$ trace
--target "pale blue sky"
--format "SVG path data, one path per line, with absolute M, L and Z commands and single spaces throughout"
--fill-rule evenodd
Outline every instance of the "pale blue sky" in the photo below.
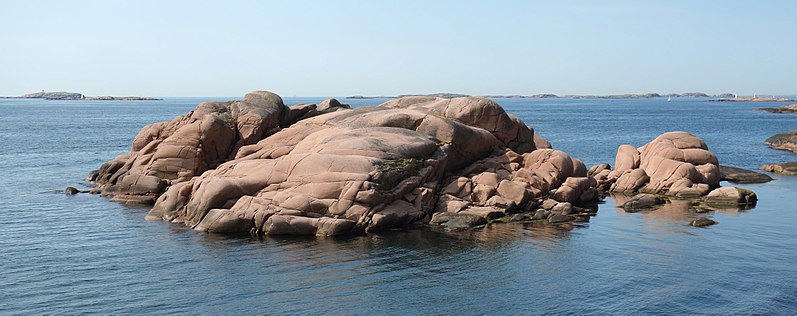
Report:
M 332 96 L 448 92 L 475 94 L 605 94 L 643 92 L 729 92 L 741 94 L 797 94 L 797 1 L 211 1 L 0 1 L 0 95 L 17 95 L 29 92 L 65 90 L 94 95 L 191 96 L 238 96 L 253 89 L 267 89 L 285 96 Z

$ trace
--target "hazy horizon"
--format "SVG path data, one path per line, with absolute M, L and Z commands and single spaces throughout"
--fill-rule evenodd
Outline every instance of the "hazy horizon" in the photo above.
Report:
M 250 90 L 267 89 L 285 97 L 423 94 L 445 92 L 478 95 L 527 95 L 546 93 L 561 95 L 602 95 L 656 92 L 661 94 L 692 92 L 773 95 L 797 95 L 797 86 L 791 78 L 797 71 L 797 61 L 791 56 L 797 47 L 790 39 L 797 22 L 793 17 L 797 3 L 782 1 L 752 3 L 739 1 L 571 2 L 540 1 L 516 2 L 437 1 L 430 3 L 415 1 L 396 3 L 369 1 L 294 1 L 290 2 L 244 1 L 227 2 L 183 1 L 6 1 L 0 11 L 0 39 L 6 48 L 0 52 L 1 96 L 16 96 L 41 90 L 78 92 L 90 96 L 241 96 Z

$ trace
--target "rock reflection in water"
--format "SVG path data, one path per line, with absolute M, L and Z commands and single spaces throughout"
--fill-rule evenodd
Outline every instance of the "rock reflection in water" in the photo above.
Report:
M 742 211 L 753 209 L 756 205 L 725 205 L 721 206 L 704 204 L 700 199 L 681 199 L 673 197 L 664 197 L 666 203 L 661 205 L 655 206 L 647 210 L 637 211 L 632 211 L 626 210 L 621 206 L 634 196 L 619 194 L 609 194 L 608 197 L 615 201 L 617 211 L 621 214 L 627 214 L 638 213 L 641 218 L 652 221 L 667 220 L 677 222 L 681 222 L 685 225 L 694 220 L 703 217 L 711 217 L 710 215 L 714 213 L 729 214 L 736 214 Z

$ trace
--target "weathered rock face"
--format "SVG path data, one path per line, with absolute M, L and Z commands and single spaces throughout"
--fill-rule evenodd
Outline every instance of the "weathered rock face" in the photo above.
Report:
M 200 231 L 265 235 L 285 234 L 327 236 L 398 228 L 421 222 L 453 228 L 473 227 L 496 221 L 528 221 L 549 226 L 587 219 L 596 212 L 599 191 L 658 194 L 637 196 L 623 206 L 628 210 L 647 210 L 666 207 L 681 197 L 708 196 L 695 202 L 733 210 L 755 204 L 755 194 L 739 188 L 718 188 L 720 179 L 719 163 L 700 138 L 684 132 L 665 133 L 639 149 L 627 144 L 619 147 L 614 172 L 607 163 L 587 169 L 581 161 L 553 148 L 532 129 L 488 99 L 473 97 L 446 99 L 423 96 L 402 97 L 377 106 L 352 109 L 332 98 L 318 104 L 285 105 L 278 95 L 265 91 L 254 91 L 239 101 L 201 103 L 196 109 L 169 122 L 154 123 L 143 128 L 133 140 L 131 151 L 116 157 L 88 176 L 99 192 L 119 200 L 154 204 L 146 218 L 182 223 Z M 665 203 L 658 195 L 673 197 Z
M 133 140 L 131 152 L 119 156 L 105 164 L 90 179 L 106 194 L 113 195 L 116 199 L 148 203 L 152 203 L 169 186 L 187 181 L 204 172 L 215 168 L 232 157 L 240 147 L 253 144 L 291 124 L 293 120 L 316 113 L 305 111 L 300 115 L 290 115 L 312 107 L 286 107 L 278 95 L 265 91 L 256 91 L 246 95 L 242 101 L 222 102 L 207 102 L 199 104 L 195 110 L 183 116 L 178 117 L 169 122 L 154 123 L 144 127 Z M 327 108 L 333 111 L 344 107 L 339 105 Z
M 789 132 L 775 135 L 765 140 L 765 144 L 766 144 L 775 149 L 791 151 L 792 152 L 797 153 L 797 130 Z
M 615 170 L 609 170 L 607 165 L 593 167 L 592 176 L 601 188 L 608 188 L 608 191 L 628 194 L 645 193 L 684 197 L 693 197 L 705 195 L 711 190 L 719 186 L 720 176 L 718 161 L 715 155 L 709 151 L 702 139 L 685 132 L 669 132 L 661 135 L 649 143 L 639 148 L 628 145 L 623 145 L 619 147 L 615 163 Z
M 198 230 L 223 233 L 290 234 L 329 236 L 357 231 L 375 231 L 405 226 L 422 220 L 454 227 L 479 225 L 512 212 L 534 210 L 540 199 L 556 189 L 556 199 L 577 204 L 594 202 L 598 198 L 593 179 L 587 178 L 584 164 L 563 152 L 550 149 L 536 149 L 535 143 L 548 144 L 541 138 L 535 138 L 533 130 L 489 99 L 473 97 L 446 99 L 427 97 L 405 97 L 389 101 L 379 106 L 350 109 L 332 99 L 317 105 L 285 106 L 279 96 L 264 90 L 248 94 L 242 101 L 201 103 L 193 112 L 168 122 L 148 125 L 135 137 L 132 150 L 103 165 L 91 178 L 103 192 L 116 198 L 139 201 L 156 200 L 147 218 L 181 222 Z

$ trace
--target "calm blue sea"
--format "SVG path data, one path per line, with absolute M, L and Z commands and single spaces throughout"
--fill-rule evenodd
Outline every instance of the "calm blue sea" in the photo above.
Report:
M 86 187 L 83 177 L 102 163 L 129 149 L 131 140 L 142 126 L 186 113 L 202 100 L 227 98 L 170 98 L 160 101 L 80 101 L 0 100 L 0 314 L 397 314 L 757 314 L 797 314 L 797 178 L 775 176 L 776 182 L 742 186 L 757 191 L 760 201 L 756 209 L 706 214 L 720 223 L 707 229 L 687 227 L 686 222 L 697 215 L 677 208 L 630 214 L 616 208 L 614 200 L 608 198 L 590 222 L 571 227 L 535 227 L 519 224 L 504 224 L 463 232 L 415 230 L 339 239 L 291 238 L 255 239 L 202 234 L 177 225 L 143 219 L 148 209 L 122 205 L 94 195 L 66 196 L 56 191 L 68 186 Z M 589 164 L 612 162 L 619 144 L 642 145 L 665 131 L 685 130 L 704 138 L 723 164 L 751 168 L 777 161 L 797 161 L 797 155 L 768 148 L 761 142 L 773 134 L 797 129 L 797 116 L 760 113 L 752 109 L 783 104 L 749 103 L 712 103 L 699 99 L 589 100 L 548 99 L 498 99 L 508 111 L 520 117 L 554 145 Z M 385 99 L 340 100 L 356 106 L 382 103 Z M 286 98 L 286 103 L 317 102 L 324 98 Z

